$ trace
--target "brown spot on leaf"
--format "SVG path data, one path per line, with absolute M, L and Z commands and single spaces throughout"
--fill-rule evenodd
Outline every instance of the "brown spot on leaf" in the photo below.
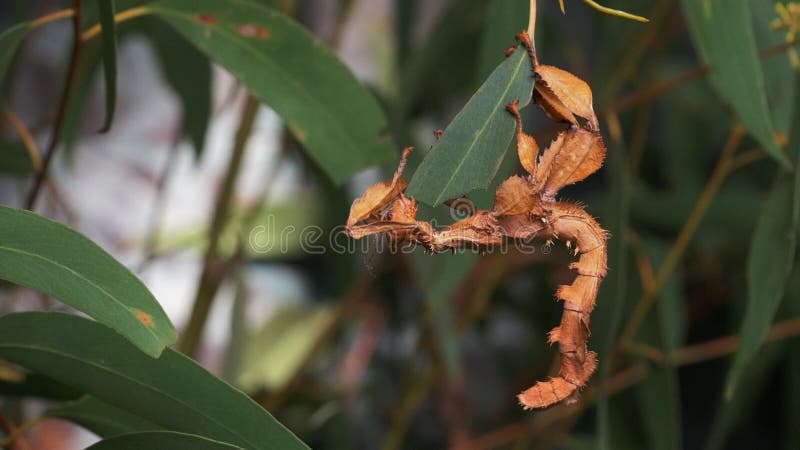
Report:
M 265 39 L 271 37 L 271 32 L 265 27 L 253 24 L 242 24 L 237 27 L 237 33 L 241 36 L 247 38 L 256 38 Z
M 217 24 L 217 19 L 214 15 L 206 13 L 200 13 L 195 16 L 198 21 L 206 25 L 212 26 Z
M 140 322 L 146 326 L 152 326 L 154 323 L 152 316 L 146 312 L 140 309 L 133 309 L 134 313 L 137 318 Z

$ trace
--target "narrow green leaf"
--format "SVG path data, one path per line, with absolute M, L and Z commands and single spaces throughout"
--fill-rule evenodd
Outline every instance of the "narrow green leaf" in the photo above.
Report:
M 653 369 L 652 373 L 635 387 L 643 426 L 649 449 L 658 450 L 678 450 L 682 448 L 681 409 L 679 379 L 675 366 L 663 365 Z M 638 334 L 642 342 L 661 349 L 668 358 L 684 341 L 682 300 L 681 291 L 677 275 L 673 274 L 666 280 L 656 304 L 656 315 L 650 315 Z M 645 246 L 650 260 L 654 267 L 661 267 L 669 251 L 669 243 L 660 240 L 648 239 Z
M 172 450 L 181 449 L 204 450 L 238 450 L 243 448 L 237 446 L 205 438 L 197 435 L 165 431 L 148 431 L 119 436 L 104 440 L 86 448 L 86 450 Z
M 206 133 L 211 113 L 211 88 L 212 74 L 210 62 L 206 56 L 185 40 L 181 39 L 179 35 L 164 23 L 147 18 L 145 24 L 145 31 L 152 42 L 159 58 L 161 68 L 167 81 L 179 98 L 183 111 L 182 124 L 184 131 L 194 145 L 195 156 L 199 158 L 202 154 L 205 144 Z
M 0 357 L 74 387 L 102 401 L 170 430 L 195 434 L 235 444 L 248 449 L 303 449 L 307 447 L 263 409 L 243 393 L 217 378 L 189 358 L 168 348 L 158 359 L 149 358 L 104 325 L 78 316 L 58 313 L 29 312 L 0 316 Z
M 466 90 L 474 79 L 479 43 L 479 34 L 485 3 L 481 0 L 450 0 L 445 7 L 438 15 L 434 24 L 422 43 L 416 46 L 407 56 L 407 60 L 400 66 L 403 70 L 396 108 L 400 117 L 405 117 L 417 111 L 441 107 L 442 102 Z
M 708 0 L 708 8 L 704 8 L 703 2 L 695 0 L 682 0 L 685 13 L 693 40 L 705 63 L 712 67 L 711 80 L 721 97 L 730 103 L 741 121 L 771 156 L 785 167 L 792 165 L 783 153 L 774 136 L 775 132 L 767 102 L 767 97 L 761 64 L 758 57 L 748 0 Z
M 742 423 L 753 412 L 753 408 L 762 393 L 766 388 L 766 384 L 770 381 L 773 370 L 778 362 L 785 357 L 785 348 L 782 342 L 778 342 L 767 346 L 754 357 L 753 363 L 746 367 L 741 376 L 741 383 L 742 387 L 734 391 L 732 398 L 722 403 L 715 415 L 711 429 L 703 446 L 703 450 L 720 450 L 729 448 L 726 444 L 731 431 Z
M 780 132 L 788 132 L 794 105 L 794 92 L 796 71 L 792 70 L 792 65 L 789 58 L 784 55 L 760 59 L 763 69 L 767 100 L 775 129 Z M 773 29 L 770 25 L 776 15 L 775 2 L 754 0 L 750 0 L 749 3 L 755 35 L 757 48 L 762 49 L 785 43 L 786 32 Z
M 114 17 L 115 13 L 114 0 L 97 0 L 100 24 L 102 31 L 102 39 L 106 105 L 106 112 L 104 124 L 99 132 L 109 132 L 115 111 L 117 84 L 117 38 L 115 21 Z
M 800 448 L 800 430 L 797 426 L 800 421 L 800 409 L 796 406 L 800 404 L 800 352 L 798 348 L 799 340 L 795 339 L 790 345 L 785 366 L 784 373 L 786 399 L 783 410 L 784 446 L 784 450 L 792 450 Z
M 158 425 L 140 417 L 89 396 L 84 396 L 77 400 L 53 407 L 44 412 L 45 417 L 64 419 L 77 424 L 103 438 L 144 431 L 159 430 L 163 428 Z
M 306 30 L 278 11 L 243 0 L 220 2 L 216 0 L 163 0 L 146 7 L 165 21 L 212 59 L 227 69 L 260 99 L 282 116 L 290 130 L 311 156 L 335 182 L 341 183 L 354 173 L 370 165 L 396 159 L 389 137 L 385 136 L 386 118 L 376 100 L 338 59 Z
M 744 370 L 748 366 L 763 344 L 768 329 L 771 324 L 783 298 L 786 285 L 794 263 L 800 214 L 800 176 L 795 172 L 791 177 L 780 171 L 774 188 L 761 211 L 752 242 L 747 263 L 748 301 L 743 323 L 739 334 L 741 341 L 726 381 L 725 398 L 730 399 Z M 796 94 L 792 133 L 790 140 L 790 152 L 796 164 L 800 155 L 800 90 Z
M 48 294 L 84 312 L 113 328 L 150 356 L 157 357 L 165 347 L 175 342 L 178 334 L 157 301 L 142 282 L 111 256 L 85 237 L 63 225 L 26 211 L 0 206 L 0 278 Z
M 503 52 L 513 44 L 515 35 L 527 27 L 529 3 L 527 0 L 490 0 L 485 17 L 485 24 L 482 37 L 480 51 L 478 69 L 480 79 L 484 79 L 489 76 L 496 65 L 502 62 L 504 56 Z
M 9 28 L 0 34 L 0 88 L 4 82 L 8 70 L 19 45 L 26 34 L 32 27 L 31 22 L 23 22 Z
M 605 391 L 605 382 L 610 375 L 613 352 L 626 304 L 628 281 L 626 267 L 628 266 L 627 247 L 623 236 L 628 226 L 631 190 L 624 157 L 625 145 L 620 141 L 612 141 L 608 161 L 608 169 L 612 175 L 612 183 L 608 196 L 608 205 L 601 221 L 612 237 L 608 243 L 608 265 L 611 270 L 598 291 L 597 306 L 593 316 L 593 327 L 590 345 L 598 352 L 599 368 L 593 382 L 598 388 L 599 396 L 597 408 L 597 437 L 596 448 L 604 450 L 611 448 L 612 417 L 609 398 Z
M 34 373 L 26 373 L 24 379 L 17 381 L 0 380 L 0 396 L 29 397 L 36 397 L 55 400 L 73 400 L 81 397 L 81 392 L 47 377 L 42 376 Z
M 455 198 L 474 190 L 487 188 L 500 166 L 514 132 L 514 120 L 504 107 L 514 99 L 519 99 L 521 105 L 527 104 L 531 96 L 534 82 L 530 60 L 524 49 L 518 48 L 513 55 L 500 64 L 453 120 L 420 165 L 411 180 L 407 193 L 419 201 L 435 206 L 448 199 Z

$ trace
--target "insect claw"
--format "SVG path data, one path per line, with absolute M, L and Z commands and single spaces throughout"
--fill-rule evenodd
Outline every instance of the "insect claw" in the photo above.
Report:
M 572 246 L 572 242 L 568 240 L 567 239 L 566 243 L 565 243 L 567 248 L 570 249 Z
M 576 244 L 574 251 L 574 256 L 577 256 L 579 254 L 580 250 L 578 246 Z

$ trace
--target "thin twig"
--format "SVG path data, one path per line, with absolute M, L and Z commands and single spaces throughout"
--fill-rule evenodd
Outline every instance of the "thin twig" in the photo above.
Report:
M 41 168 L 36 175 L 33 186 L 26 200 L 26 209 L 32 210 L 42 186 L 47 177 L 49 167 L 58 144 L 69 100 L 76 78 L 81 46 L 81 18 L 82 0 L 75 0 L 72 17 L 73 27 L 73 43 L 69 63 L 66 81 L 57 111 L 56 117 L 54 123 L 50 141 L 45 153 Z M 50 15 L 54 17 L 59 16 Z
M 179 347 L 181 351 L 190 356 L 195 356 L 205 324 L 215 296 L 225 276 L 225 264 L 219 259 L 219 244 L 222 233 L 228 220 L 236 184 L 245 151 L 259 107 L 259 101 L 249 93 L 244 103 L 227 171 L 221 188 L 216 201 L 215 210 L 209 230 L 208 245 L 204 258 L 204 262 L 190 318 Z
M 9 109 L 6 109 L 5 112 L 7 120 L 16 131 L 23 143 L 25 148 L 29 155 L 34 172 L 40 172 L 42 164 L 40 154 L 34 138 L 29 130 L 18 116 Z
M 606 109 L 606 112 L 622 112 L 643 103 L 647 102 L 689 82 L 702 78 L 711 73 L 711 67 L 707 65 L 701 65 L 681 73 L 669 79 L 654 84 L 648 87 L 630 94 L 624 97 Z M 798 41 L 793 41 L 780 44 L 760 50 L 758 54 L 759 58 L 764 58 L 777 55 L 797 45 Z
M 651 289 L 647 289 L 640 298 L 628 322 L 620 335 L 618 347 L 623 348 L 628 345 L 655 302 L 661 289 L 683 255 L 723 182 L 731 171 L 731 163 L 736 149 L 747 134 L 746 129 L 740 125 L 735 125 L 728 138 L 716 167 L 679 234 L 662 264 L 657 271 L 655 281 Z

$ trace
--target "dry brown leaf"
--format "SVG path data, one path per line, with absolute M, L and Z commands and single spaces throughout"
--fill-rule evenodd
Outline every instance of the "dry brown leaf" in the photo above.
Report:
M 523 131 L 522 120 L 518 108 L 519 100 L 514 100 L 507 106 L 507 110 L 514 116 L 516 123 L 516 136 L 518 156 L 521 164 L 526 171 L 532 175 L 536 172 L 536 168 L 539 151 L 539 146 L 534 138 Z
M 356 199 L 351 206 L 346 226 L 350 227 L 380 212 L 384 209 L 407 188 L 408 182 L 401 178 L 402 173 L 406 165 L 408 155 L 413 151 L 414 147 L 408 147 L 403 150 L 400 162 L 395 172 L 391 182 L 384 182 L 376 184 L 367 188 L 362 196 Z
M 539 199 L 533 185 L 527 180 L 519 176 L 512 176 L 499 185 L 495 193 L 494 212 L 498 217 L 524 214 L 532 211 L 539 206 Z
M 542 86 L 542 91 L 548 91 L 547 96 L 542 92 L 542 97 L 553 107 L 560 110 L 560 106 L 554 104 L 558 103 L 570 112 L 589 121 L 593 130 L 597 130 L 599 125 L 593 107 L 592 91 L 587 83 L 571 73 L 562 69 L 553 66 L 539 65 L 534 69 L 540 79 L 536 87 Z M 549 97 L 551 92 L 554 97 Z
M 544 195 L 553 197 L 557 191 L 565 186 L 582 180 L 598 170 L 602 166 L 605 156 L 606 150 L 601 137 L 598 133 L 579 128 L 562 132 L 557 140 L 563 139 L 559 146 L 558 151 L 553 154 L 553 160 L 544 185 Z

